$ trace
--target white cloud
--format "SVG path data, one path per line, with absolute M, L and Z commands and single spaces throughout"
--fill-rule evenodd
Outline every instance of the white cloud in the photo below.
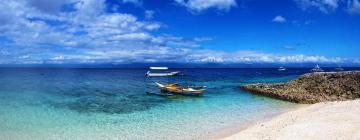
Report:
M 202 51 L 192 55 L 191 54 L 187 61 L 196 62 L 212 62 L 233 63 L 340 63 L 345 61 L 346 59 L 341 58 L 337 57 L 332 57 L 330 58 L 322 56 L 309 56 L 300 54 L 298 55 L 277 55 L 271 54 L 261 53 L 250 51 L 240 51 L 231 53 L 221 52 L 211 51 L 207 50 L 209 51 Z
M 143 27 L 146 29 L 150 31 L 159 29 L 161 26 L 161 24 L 157 23 L 148 23 Z
M 153 18 L 155 13 L 155 11 L 150 10 L 146 10 L 145 13 L 145 19 L 149 19 L 148 20 Z
M 135 40 L 147 40 L 151 39 L 151 35 L 147 34 L 149 33 L 144 33 L 145 32 L 141 33 L 132 33 L 126 34 L 116 35 L 112 37 L 112 39 L 117 40 L 124 40 L 128 41 L 132 40 L 130 41 Z
M 360 1 L 358 0 L 348 0 L 348 12 L 351 14 L 360 14 Z
M 90 45 L 94 46 L 106 44 L 110 46 L 119 46 L 118 42 L 114 42 L 108 41 L 108 38 L 123 36 L 122 39 L 128 38 L 130 40 L 134 40 L 136 35 L 143 40 L 149 33 L 146 32 L 155 30 L 161 27 L 160 23 L 152 22 L 144 22 L 140 21 L 134 16 L 129 14 L 115 13 L 104 13 L 104 0 L 84 0 L 76 2 L 74 7 L 75 11 L 69 12 L 63 12 L 55 14 L 49 14 L 49 16 L 44 16 L 44 12 L 40 13 L 36 11 L 26 3 L 9 0 L 1 1 L 0 8 L 15 14 L 13 15 L 0 17 L 0 35 L 5 36 L 11 39 L 17 44 L 26 44 L 29 46 L 36 46 L 40 44 L 52 44 L 60 46 L 75 46 Z M 60 25 L 52 25 L 45 22 L 44 20 L 50 20 L 53 22 L 58 22 Z M 13 24 L 7 24 L 10 20 Z M 56 18 L 47 18 L 50 16 L 55 17 Z M 29 17 L 34 19 L 29 21 Z M 8 12 L 1 12 L 2 14 Z
M 64 11 L 48 12 L 45 10 L 37 10 L 37 7 L 24 1 L 5 0 L 0 2 L 0 8 L 9 12 L 0 12 L 0 36 L 8 38 L 11 43 L 1 44 L 7 47 L 0 47 L 1 57 L 0 63 L 37 63 L 64 63 L 68 62 L 77 63 L 109 63 L 153 61 L 165 61 L 177 60 L 175 57 L 186 56 L 190 49 L 199 47 L 199 40 L 190 38 L 187 39 L 171 35 L 154 35 L 152 32 L 162 27 L 161 23 L 150 21 L 141 21 L 133 15 L 124 13 L 109 13 L 105 12 L 105 0 L 79 0 L 75 2 L 69 0 L 62 3 L 74 6 L 72 11 Z M 29 55 L 30 53 L 32 57 L 21 57 Z M 172 55 L 175 51 L 179 55 Z
M 142 0 L 121 0 L 125 3 L 132 3 L 138 6 L 142 5 Z
M 311 8 L 315 8 L 321 11 L 321 12 L 328 13 L 335 11 L 338 7 L 341 0 L 294 0 L 299 6 L 302 10 L 310 10 Z
M 23 55 L 18 57 L 20 59 L 26 59 L 30 58 L 30 55 Z
M 279 23 L 283 23 L 287 21 L 286 20 L 283 16 L 279 15 L 275 17 L 274 17 L 272 21 L 275 22 Z
M 210 37 L 196 37 L 195 36 L 194 41 L 200 42 L 205 41 L 210 41 L 214 39 Z
M 200 12 L 207 9 L 211 8 L 215 8 L 219 10 L 223 10 L 226 11 L 230 10 L 230 8 L 237 6 L 237 4 L 235 0 L 186 0 L 176 0 L 174 1 L 181 5 L 186 7 L 192 11 L 199 12 Z
M 306 11 L 310 11 L 312 9 L 317 9 L 322 12 L 327 14 L 333 12 L 340 7 L 342 7 L 350 14 L 360 14 L 360 1 L 358 0 L 294 0 L 302 10 Z
M 65 4 L 75 2 L 75 0 L 51 0 L 53 1 L 45 0 L 28 0 L 28 4 L 32 7 L 36 8 L 36 9 L 41 11 L 42 12 L 48 13 L 55 14 L 61 11 L 62 6 Z
M 49 59 L 53 60 L 64 60 L 66 58 L 64 56 L 60 55 L 61 56 L 56 56 L 52 58 Z

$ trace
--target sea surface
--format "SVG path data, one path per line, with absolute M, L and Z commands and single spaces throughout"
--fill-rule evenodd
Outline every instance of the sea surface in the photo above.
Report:
M 285 71 L 278 71 L 276 69 L 174 69 L 182 71 L 185 75 L 176 77 L 165 77 L 145 78 L 146 69 L 104 69 L 40 68 L 0 68 L 0 140 L 23 140 L 34 139 L 38 140 L 77 139 L 87 140 L 94 139 L 146 140 L 153 139 L 185 140 L 190 139 L 212 139 L 219 133 L 230 128 L 240 128 L 254 121 L 265 119 L 288 110 L 298 105 L 288 102 L 250 94 L 239 89 L 240 85 L 258 82 L 284 82 L 295 78 L 304 73 L 308 73 L 310 69 L 289 69 Z M 204 85 L 209 87 L 203 97 L 188 97 L 179 95 L 168 97 L 164 97 L 153 95 L 147 95 L 145 91 L 159 92 L 153 82 L 169 83 L 176 82 L 183 84 Z

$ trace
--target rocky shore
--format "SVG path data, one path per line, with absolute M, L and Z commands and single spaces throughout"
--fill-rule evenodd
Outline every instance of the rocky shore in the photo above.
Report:
M 241 89 L 251 92 L 251 93 L 263 95 L 297 103 L 303 103 L 310 104 L 319 102 L 330 101 L 340 101 L 349 100 L 353 99 L 360 98 L 360 71 L 348 71 L 344 72 L 321 72 L 304 74 L 297 79 L 284 83 L 268 84 L 260 83 L 241 86 Z

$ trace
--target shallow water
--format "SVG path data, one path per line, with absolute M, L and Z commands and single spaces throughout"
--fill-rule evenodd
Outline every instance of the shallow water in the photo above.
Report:
M 242 126 L 252 121 L 262 119 L 283 112 L 297 105 L 291 103 L 250 94 L 239 89 L 239 85 L 257 82 L 281 82 L 289 80 L 309 71 L 305 69 L 290 69 L 281 73 L 274 69 L 178 69 L 184 72 L 186 76 L 167 78 L 145 78 L 144 74 L 147 70 L 143 69 L 39 69 L 21 68 L 17 69 L 3 68 L 0 72 L 0 135 L 1 139 L 112 139 L 208 139 L 210 135 L 223 129 L 235 126 Z M 189 97 L 179 96 L 163 97 L 146 95 L 144 91 L 158 91 L 152 81 L 186 83 L 209 86 L 206 94 L 202 97 Z

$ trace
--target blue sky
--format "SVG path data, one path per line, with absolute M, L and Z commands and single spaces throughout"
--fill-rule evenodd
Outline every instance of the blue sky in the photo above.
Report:
M 345 63 L 360 64 L 360 0 L 276 0 L 272 1 L 258 0 L 27 0 L 1 0 L 0 5 L 0 55 L 0 64 L 70 64 L 74 63 L 89 64 L 96 64 L 109 63 L 113 64 L 134 63 L 164 62 L 185 63 L 320 63 Z

